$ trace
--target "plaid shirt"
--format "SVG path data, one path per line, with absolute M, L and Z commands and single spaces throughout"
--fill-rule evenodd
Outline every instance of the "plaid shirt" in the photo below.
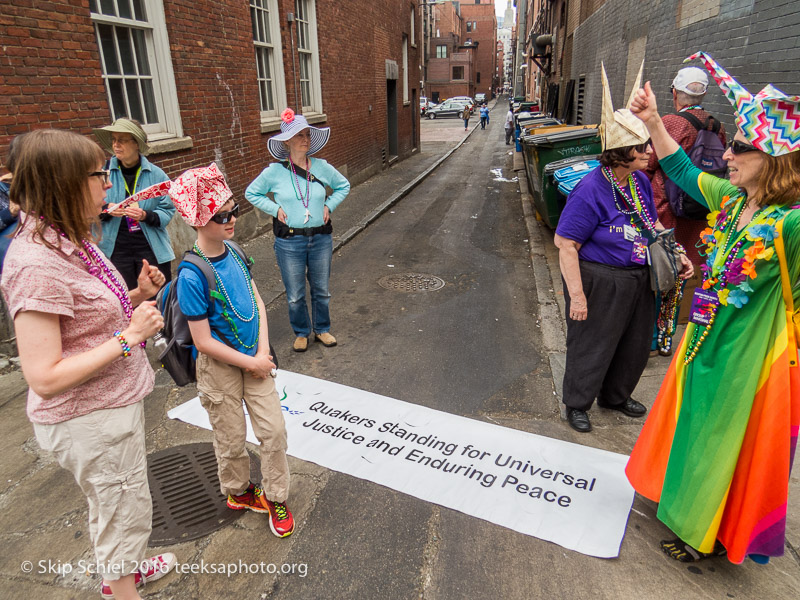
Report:
M 705 220 L 701 221 L 677 217 L 673 212 L 666 197 L 664 182 L 665 175 L 658 162 L 658 158 L 653 151 L 646 172 L 651 181 L 653 192 L 653 196 L 660 222 L 667 228 L 675 228 L 676 240 L 683 245 L 690 260 L 696 265 L 700 264 L 705 261 L 700 257 L 696 244 L 700 233 L 707 225 Z M 688 153 L 697 138 L 697 131 L 687 119 L 674 114 L 669 114 L 661 118 L 667 131 L 674 140 Z M 691 109 L 686 111 L 697 117 L 702 123 L 710 116 L 704 109 Z M 719 137 L 723 144 L 727 144 L 724 126 L 720 126 Z

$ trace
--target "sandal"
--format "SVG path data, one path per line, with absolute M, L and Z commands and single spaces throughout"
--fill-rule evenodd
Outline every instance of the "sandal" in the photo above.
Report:
M 673 559 L 685 563 L 697 562 L 711 557 L 722 556 L 726 555 L 726 550 L 718 540 L 711 553 L 704 553 L 697 550 L 684 542 L 679 537 L 673 540 L 661 540 L 660 545 L 663 552 Z

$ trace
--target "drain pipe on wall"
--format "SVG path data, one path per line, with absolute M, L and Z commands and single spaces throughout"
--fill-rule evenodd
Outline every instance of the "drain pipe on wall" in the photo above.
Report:
M 292 24 L 295 22 L 294 13 L 289 12 L 287 15 L 287 21 L 289 26 L 290 34 L 293 69 L 293 82 L 295 101 L 295 111 L 302 114 L 302 108 L 299 104 L 298 99 L 298 85 L 296 63 L 293 30 Z

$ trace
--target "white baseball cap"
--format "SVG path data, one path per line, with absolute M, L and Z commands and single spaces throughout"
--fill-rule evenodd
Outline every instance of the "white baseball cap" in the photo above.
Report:
M 705 94 L 708 86 L 708 77 L 705 71 L 697 67 L 688 67 L 680 69 L 672 83 L 672 88 L 690 95 L 698 95 Z M 688 85 L 694 83 L 700 83 L 703 87 L 702 91 L 693 91 L 688 88 Z

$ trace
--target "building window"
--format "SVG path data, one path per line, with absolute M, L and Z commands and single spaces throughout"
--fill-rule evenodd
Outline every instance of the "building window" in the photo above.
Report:
M 479 84 L 481 80 L 480 72 L 477 72 L 476 77 L 476 83 Z
M 402 85 L 403 103 L 406 104 L 410 102 L 409 97 L 409 84 L 408 61 L 408 37 L 404 35 L 402 41 L 402 76 L 403 80 Z
M 455 80 L 463 80 L 464 78 L 464 67 L 462 66 L 454 66 L 452 69 L 452 79 Z
M 436 48 L 436 58 L 447 58 L 447 46 L 445 45 L 437 45 Z
M 257 71 L 257 79 L 259 91 L 260 108 L 262 120 L 277 117 L 279 112 L 286 103 L 282 60 L 280 48 L 280 32 L 278 22 L 277 0 L 250 0 L 250 10 Z
M 478 22 L 474 21 L 472 23 L 472 32 L 477 31 L 477 23 Z
M 410 42 L 412 47 L 416 47 L 415 24 L 416 15 L 415 11 L 415 7 L 412 3 L 410 13 L 410 36 L 409 34 Z
M 296 16 L 298 60 L 300 69 L 300 83 L 301 101 L 303 112 L 322 113 L 322 104 L 316 18 L 315 0 L 296 0 Z
M 467 32 L 471 32 L 472 30 L 472 23 L 471 21 L 467 21 L 466 24 L 466 30 Z
M 101 60 L 102 73 L 112 118 L 128 117 L 138 120 L 153 141 L 183 135 L 171 61 L 162 0 L 89 0 L 91 18 L 95 28 Z

